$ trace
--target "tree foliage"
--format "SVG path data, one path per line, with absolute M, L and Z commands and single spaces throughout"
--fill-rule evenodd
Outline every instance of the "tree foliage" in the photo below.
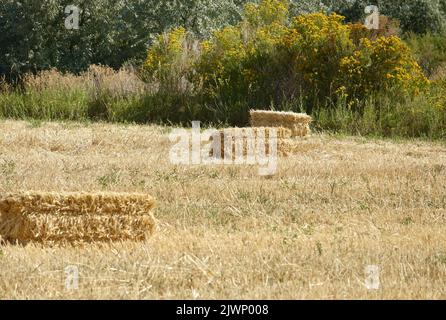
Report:
M 241 12 L 247 0 L 46 0 L 1 0 L 0 5 L 0 74 L 14 77 L 23 73 L 55 68 L 63 71 L 78 72 L 85 70 L 92 64 L 102 64 L 117 68 L 121 66 L 127 61 L 143 62 L 147 48 L 157 39 L 157 35 L 174 28 L 183 27 L 200 38 L 208 37 L 214 30 L 240 22 L 242 18 Z M 290 10 L 293 15 L 321 11 L 338 13 L 346 17 L 346 21 L 354 22 L 363 20 L 365 16 L 364 7 L 370 4 L 377 4 L 383 14 L 400 20 L 403 31 L 411 31 L 416 33 L 437 32 L 445 29 L 446 0 L 290 0 Z M 64 28 L 65 10 L 66 5 L 76 5 L 81 9 L 80 30 L 68 30 Z
M 226 24 L 234 23 L 240 19 L 239 7 L 242 0 L 169 0 L 165 1 L 149 0 L 50 0 L 43 1 L 27 0 L 2 0 L 0 4 L 0 73 L 13 76 L 28 72 L 35 72 L 53 67 L 63 71 L 78 72 L 85 70 L 92 64 L 102 64 L 117 68 L 127 61 L 141 61 L 145 56 L 147 48 L 158 34 L 177 26 L 183 26 L 200 36 L 207 36 L 211 30 Z M 74 5 L 81 9 L 79 30 L 66 30 L 64 22 L 67 16 L 64 9 L 68 5 Z

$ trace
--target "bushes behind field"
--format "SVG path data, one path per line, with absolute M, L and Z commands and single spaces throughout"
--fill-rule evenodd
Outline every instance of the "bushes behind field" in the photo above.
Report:
M 213 30 L 241 22 L 244 4 L 254 0 L 205 0 L 173 1 L 143 0 L 134 1 L 124 0 L 56 0 L 46 1 L 24 0 L 1 0 L 0 5 L 0 75 L 4 75 L 13 80 L 22 74 L 55 68 L 64 72 L 78 73 L 87 70 L 91 64 L 102 64 L 118 69 L 128 62 L 140 62 L 144 59 L 147 48 L 158 34 L 173 28 L 182 27 L 201 38 L 209 36 Z M 289 0 L 292 16 L 312 12 L 337 13 L 345 16 L 347 22 L 363 22 L 365 17 L 364 8 L 372 4 L 378 5 L 382 14 L 399 21 L 403 33 L 412 32 L 417 34 L 436 33 L 446 30 L 446 0 Z M 64 11 L 67 5 L 75 5 L 81 10 L 78 30 L 65 30 L 64 22 L 68 15 Z
M 339 14 L 311 13 L 294 16 L 290 14 L 288 2 L 284 0 L 264 0 L 258 4 L 252 2 L 246 5 L 239 22 L 219 28 L 205 36 L 182 27 L 177 27 L 159 35 L 152 43 L 143 63 L 136 70 L 128 66 L 118 71 L 102 66 L 90 66 L 88 71 L 75 75 L 52 70 L 22 77 L 22 87 L 14 89 L 4 81 L 0 81 L 0 116 L 18 118 L 121 121 L 126 122 L 163 122 L 188 124 L 194 119 L 214 124 L 247 125 L 250 108 L 304 111 L 313 115 L 315 128 L 355 134 L 394 136 L 424 136 L 434 138 L 446 138 L 446 93 L 445 76 L 442 72 L 443 44 L 439 35 L 410 36 L 407 44 L 397 36 L 397 26 L 391 18 L 384 20 L 384 27 L 377 31 L 369 31 L 360 24 L 348 24 Z M 426 50 L 426 43 L 434 49 Z

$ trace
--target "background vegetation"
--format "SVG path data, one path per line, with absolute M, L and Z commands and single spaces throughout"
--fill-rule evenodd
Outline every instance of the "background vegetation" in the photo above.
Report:
M 169 0 L 165 1 L 149 0 L 53 0 L 38 1 L 31 0 L 3 0 L 0 4 L 0 74 L 15 75 L 30 71 L 34 72 L 54 67 L 62 71 L 78 72 L 87 70 L 90 64 L 101 64 L 119 68 L 127 61 L 140 61 L 144 59 L 147 47 L 157 35 L 171 28 L 181 26 L 201 37 L 207 36 L 214 30 L 226 25 L 233 25 L 242 19 L 243 5 L 252 0 Z M 444 31 L 446 24 L 446 0 L 290 0 L 290 11 L 293 16 L 304 13 L 323 11 L 328 13 L 336 12 L 346 17 L 346 22 L 358 22 L 365 17 L 364 8 L 371 4 L 377 4 L 382 14 L 400 20 L 402 32 L 414 32 L 418 34 Z M 64 26 L 65 15 L 64 10 L 67 5 L 76 5 L 82 10 L 79 30 L 67 31 Z
M 16 118 L 119 121 L 130 122 L 172 122 L 187 125 L 193 119 L 215 124 L 246 125 L 249 108 L 305 111 L 315 117 L 314 128 L 352 134 L 446 138 L 446 36 L 446 0 L 372 1 L 264 0 L 259 4 L 233 0 L 156 1 L 150 0 L 129 1 L 125 0 L 75 1 L 82 10 L 79 30 L 65 30 L 64 25 L 64 8 L 73 1 L 55 0 L 41 2 L 6 0 L 0 4 L 0 72 L 3 76 L 0 86 L 0 116 Z M 382 13 L 380 30 L 372 32 L 353 22 L 362 22 L 365 17 L 364 7 L 376 3 Z

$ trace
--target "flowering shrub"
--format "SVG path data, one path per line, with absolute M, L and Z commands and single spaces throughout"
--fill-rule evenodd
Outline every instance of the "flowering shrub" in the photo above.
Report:
M 286 30 L 285 24 L 288 16 L 288 3 L 283 0 L 262 1 L 259 5 L 247 4 L 245 10 L 244 20 L 236 26 L 227 27 L 215 32 L 210 39 L 202 42 L 202 52 L 200 60 L 196 65 L 197 76 L 196 78 L 201 86 L 206 97 L 218 97 L 232 102 L 252 95 L 260 82 L 266 77 L 271 81 L 272 72 L 268 68 L 271 63 L 270 59 L 275 57 L 275 49 Z
M 229 92 L 239 86 L 244 85 L 242 67 L 242 63 L 246 57 L 247 53 L 243 40 L 242 31 L 238 28 L 229 26 L 215 32 L 210 40 L 203 41 L 201 45 L 201 56 L 196 65 L 196 76 L 194 80 L 203 90 L 204 94 L 214 99 L 218 93 L 218 87 L 222 91 L 227 90 Z
M 364 85 L 365 89 L 376 91 L 393 87 L 400 87 L 402 91 L 414 94 L 418 94 L 421 87 L 428 83 L 420 68 L 409 49 L 399 38 L 393 36 L 389 37 L 380 37 L 375 41 L 364 39 L 362 43 L 363 49 L 362 51 L 369 55 L 370 62 L 365 69 L 366 74 L 364 76 L 365 83 Z
M 347 25 L 342 24 L 343 17 L 335 14 L 327 15 L 320 13 L 302 15 L 294 18 L 288 32 L 284 38 L 282 44 L 283 48 L 287 53 L 287 58 L 293 71 L 300 80 L 299 87 L 303 90 L 302 94 L 307 94 L 312 103 L 323 102 L 324 99 L 332 97 L 340 87 L 348 85 L 341 80 L 342 77 L 341 62 L 343 58 L 354 52 L 354 46 L 349 36 L 349 29 Z
M 155 45 L 149 51 L 144 68 L 150 75 L 161 81 L 167 79 L 172 71 L 186 77 L 206 102 L 218 100 L 230 103 L 243 101 L 255 107 L 266 107 L 272 103 L 277 105 L 296 100 L 303 102 L 309 112 L 314 105 L 324 105 L 341 97 L 348 100 L 352 105 L 357 105 L 369 95 L 390 91 L 403 95 L 415 96 L 428 82 L 412 55 L 410 50 L 397 36 L 383 36 L 367 37 L 367 31 L 357 25 L 345 24 L 342 16 L 335 14 L 314 13 L 301 15 L 290 19 L 288 12 L 288 0 L 264 0 L 257 4 L 246 4 L 243 21 L 235 26 L 229 26 L 214 32 L 210 38 L 201 42 L 196 56 L 188 54 L 186 42 L 186 31 L 180 28 L 160 37 Z
M 198 47 L 197 43 L 189 33 L 183 28 L 179 27 L 172 30 L 171 32 L 160 35 L 152 46 L 142 67 L 142 77 L 147 81 L 154 81 L 158 82 L 159 88 L 164 91 L 175 90 L 179 90 L 183 91 L 187 90 L 187 79 L 198 53 Z

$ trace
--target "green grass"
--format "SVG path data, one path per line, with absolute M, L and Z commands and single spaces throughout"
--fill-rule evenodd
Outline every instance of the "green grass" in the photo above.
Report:
M 205 103 L 194 97 L 183 94 L 156 94 L 136 95 L 124 97 L 113 97 L 105 95 L 94 97 L 79 89 L 65 91 L 48 89 L 40 92 L 34 91 L 27 92 L 13 91 L 0 93 L 0 118 L 23 119 L 30 121 L 31 126 L 39 126 L 42 121 L 79 121 L 83 122 L 102 121 L 117 123 L 151 123 L 190 126 L 192 120 L 201 120 L 203 127 L 241 126 L 248 125 L 248 112 L 250 108 L 247 101 L 229 105 L 217 101 Z M 403 99 L 386 96 L 376 96 L 360 103 L 362 109 L 353 109 L 342 99 L 335 103 L 313 108 L 313 130 L 327 132 L 339 135 L 355 135 L 373 138 L 390 137 L 394 139 L 403 138 L 419 138 L 437 140 L 446 139 L 446 90 L 440 85 L 435 85 L 414 99 Z M 299 103 L 287 102 L 282 106 L 273 106 L 277 110 L 289 110 L 299 112 L 303 110 Z
M 383 137 L 406 138 L 412 137 L 430 139 L 434 140 L 446 138 L 446 99 L 443 105 L 435 104 L 434 100 L 434 95 L 429 92 L 410 100 L 408 99 L 402 102 L 388 97 L 368 100 L 364 103 L 363 109 L 359 111 L 350 109 L 345 103 L 341 102 L 332 107 L 318 108 L 313 115 L 316 130 L 328 131 L 339 134 L 356 135 L 381 138 Z M 446 96 L 442 96 L 443 100 Z
M 5 118 L 24 119 L 57 120 L 83 120 L 87 119 L 87 110 L 88 96 L 86 92 L 81 90 L 61 91 L 63 90 L 47 90 L 40 92 L 36 92 L 32 91 L 23 93 L 19 90 L 0 94 L 0 116 Z

